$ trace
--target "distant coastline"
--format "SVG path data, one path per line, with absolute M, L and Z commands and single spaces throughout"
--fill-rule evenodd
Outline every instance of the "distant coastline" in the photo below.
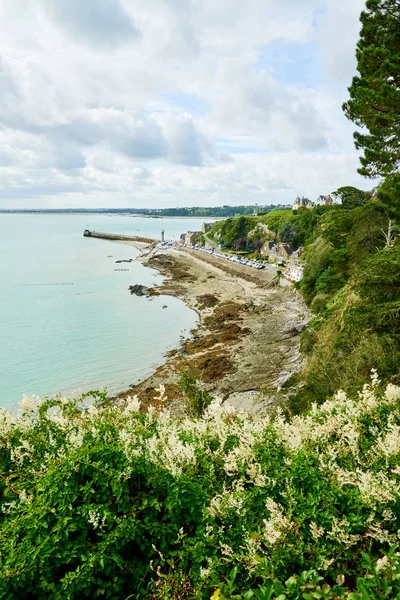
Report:
M 225 217 L 215 217 L 208 215 L 195 215 L 197 216 L 185 215 L 180 216 L 178 215 L 163 215 L 132 213 L 127 211 L 115 212 L 116 211 L 110 212 L 99 210 L 78 210 L 74 211 L 66 210 L 59 210 L 55 211 L 49 210 L 8 210 L 0 209 L 0 214 L 7 214 L 11 215 L 20 214 L 25 215 L 30 214 L 53 215 L 51 216 L 60 215 L 85 215 L 90 214 L 108 216 L 122 216 L 139 218 L 164 219 L 186 219 L 190 220 L 197 219 L 205 219 L 222 220 L 227 218 Z
M 110 208 L 85 208 L 37 209 L 19 208 L 0 209 L 0 214 L 68 214 L 87 215 L 91 214 L 127 216 L 131 217 L 154 218 L 168 218 L 211 219 L 228 218 L 241 215 L 262 214 L 269 212 L 272 210 L 287 209 L 290 205 L 270 205 L 260 206 L 256 204 L 252 205 L 241 205 L 231 206 L 227 205 L 210 207 L 199 206 L 176 208 Z

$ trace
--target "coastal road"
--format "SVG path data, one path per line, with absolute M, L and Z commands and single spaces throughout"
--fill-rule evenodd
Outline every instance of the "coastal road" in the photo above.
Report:
M 209 237 L 207 233 L 204 233 L 204 237 L 210 245 L 212 248 L 216 249 L 218 248 L 218 244 L 211 239 Z
M 277 277 L 277 269 L 276 265 L 266 265 L 266 268 L 261 270 L 257 270 L 247 266 L 235 263 L 219 257 L 204 252 L 181 246 L 182 247 L 177 246 L 176 249 L 180 252 L 187 253 L 201 261 L 211 264 L 229 273 L 250 281 L 252 281 L 263 287 L 269 285 Z M 280 287 L 286 287 L 291 285 L 290 282 L 283 278 L 280 279 Z

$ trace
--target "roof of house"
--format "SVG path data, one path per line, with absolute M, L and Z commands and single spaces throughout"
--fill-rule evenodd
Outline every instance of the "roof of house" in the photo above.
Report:
M 270 249 L 275 246 L 275 242 L 271 241 L 267 241 L 266 243 L 265 241 L 265 246 L 266 246 Z
M 296 204 L 302 206 L 307 206 L 308 203 L 310 203 L 310 201 L 308 198 L 304 197 L 301 198 L 298 196 L 295 201 L 294 204 Z
M 293 254 L 294 250 L 293 249 L 289 243 L 281 243 L 281 248 L 283 248 L 289 255 Z

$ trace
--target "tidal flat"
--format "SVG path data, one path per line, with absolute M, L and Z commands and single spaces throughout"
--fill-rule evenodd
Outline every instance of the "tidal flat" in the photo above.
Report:
M 293 287 L 276 285 L 275 271 L 271 269 L 250 273 L 248 269 L 223 261 L 213 256 L 177 246 L 168 250 L 144 252 L 142 258 L 144 264 L 160 272 L 165 278 L 163 282 L 150 290 L 150 295 L 168 295 L 180 298 L 199 314 L 199 326 L 192 330 L 190 339 L 183 341 L 180 348 L 169 352 L 164 363 L 149 377 L 117 398 L 136 394 L 145 408 L 150 405 L 157 405 L 160 385 L 165 386 L 165 401 L 176 415 L 182 412 L 183 398 L 178 385 L 179 378 L 184 373 L 194 377 L 208 391 L 238 408 L 247 410 L 255 416 L 266 415 L 279 402 L 285 403 L 285 385 L 292 375 L 303 368 L 303 359 L 299 351 L 301 332 L 306 328 L 309 317 L 309 312 Z

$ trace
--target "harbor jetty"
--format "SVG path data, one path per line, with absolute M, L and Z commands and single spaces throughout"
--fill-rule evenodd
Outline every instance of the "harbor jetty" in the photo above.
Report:
M 139 242 L 144 243 L 151 244 L 155 243 L 159 241 L 154 239 L 140 236 L 131 236 L 120 234 L 107 233 L 92 231 L 86 229 L 83 234 L 86 237 L 90 237 L 121 241 L 126 241 Z

